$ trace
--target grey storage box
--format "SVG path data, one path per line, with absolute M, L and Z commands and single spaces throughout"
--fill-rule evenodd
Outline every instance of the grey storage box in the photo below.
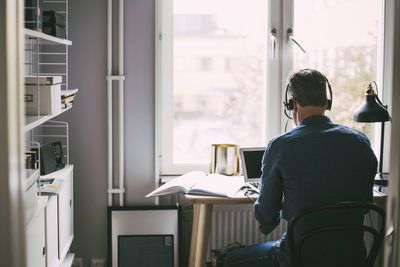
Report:
M 60 83 L 55 85 L 39 85 L 39 87 L 36 85 L 26 85 L 25 98 L 26 115 L 37 115 L 39 111 L 39 115 L 55 115 L 61 112 L 61 87 Z M 40 91 L 40 109 L 38 109 L 38 102 L 39 89 Z

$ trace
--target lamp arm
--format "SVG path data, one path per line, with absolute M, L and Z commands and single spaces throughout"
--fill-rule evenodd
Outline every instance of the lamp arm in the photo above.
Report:
M 371 85 L 374 84 L 375 86 L 376 92 L 375 96 L 376 95 L 375 97 L 377 101 L 380 105 L 386 109 L 387 109 L 387 105 L 384 105 L 379 98 L 379 93 L 377 84 L 374 80 L 372 81 L 371 81 L 369 85 L 372 87 Z

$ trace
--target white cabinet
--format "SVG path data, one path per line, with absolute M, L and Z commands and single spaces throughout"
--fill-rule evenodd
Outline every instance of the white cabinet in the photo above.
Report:
M 46 210 L 46 240 L 47 254 L 46 259 L 47 263 L 46 267 L 53 267 L 64 266 L 65 261 L 69 259 L 71 255 L 68 252 L 74 236 L 73 225 L 73 165 L 68 165 L 63 169 L 55 172 L 46 176 L 42 176 L 42 178 L 50 179 L 48 178 L 55 179 L 49 186 L 41 191 L 42 194 L 49 196 L 49 199 Z
M 58 209 L 57 200 L 58 200 L 57 196 L 50 196 L 49 199 L 46 210 L 46 244 L 47 252 L 46 259 L 47 267 L 54 267 L 58 266 L 60 261 L 59 257 L 58 242 L 58 224 L 57 207 Z
M 41 206 L 36 213 L 28 223 L 26 227 L 26 239 L 27 261 L 27 267 L 45 267 L 45 256 L 46 252 L 45 239 L 45 208 Z
M 73 185 L 72 168 L 68 175 L 68 178 L 64 181 L 58 196 L 58 204 L 59 226 L 59 233 L 58 231 L 59 239 L 59 254 L 62 259 L 64 259 L 68 252 L 70 246 L 72 242 L 74 234 L 73 229 Z

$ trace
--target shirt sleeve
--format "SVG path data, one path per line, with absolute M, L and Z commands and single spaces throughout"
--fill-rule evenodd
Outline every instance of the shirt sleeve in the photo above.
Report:
M 282 181 L 278 166 L 278 162 L 279 156 L 276 147 L 274 147 L 274 141 L 271 141 L 268 146 L 264 154 L 262 164 L 262 171 L 261 184 L 259 196 L 254 205 L 254 214 L 256 219 L 260 224 L 260 231 L 266 235 L 273 231 L 276 226 L 279 225 L 282 205 L 282 200 L 283 196 L 282 189 Z

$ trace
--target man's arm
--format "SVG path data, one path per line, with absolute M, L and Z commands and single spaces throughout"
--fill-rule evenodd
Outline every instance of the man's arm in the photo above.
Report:
M 369 164 L 366 165 L 370 167 L 371 174 L 368 176 L 370 177 L 368 185 L 368 189 L 366 199 L 367 202 L 372 203 L 373 201 L 373 189 L 375 176 L 377 172 L 377 166 L 378 164 L 377 159 L 373 150 L 372 150 L 370 142 L 367 136 L 363 133 L 357 130 L 358 134 L 358 138 L 367 145 L 365 146 L 366 151 L 361 153 L 369 154 L 370 160 Z
M 280 213 L 282 206 L 282 181 L 279 170 L 277 165 L 279 156 L 273 144 L 274 141 L 271 141 L 268 146 L 264 154 L 262 165 L 262 172 L 260 193 L 258 198 L 254 205 L 254 214 L 256 219 L 260 224 L 260 231 L 266 235 L 273 231 L 273 229 L 280 223 Z

